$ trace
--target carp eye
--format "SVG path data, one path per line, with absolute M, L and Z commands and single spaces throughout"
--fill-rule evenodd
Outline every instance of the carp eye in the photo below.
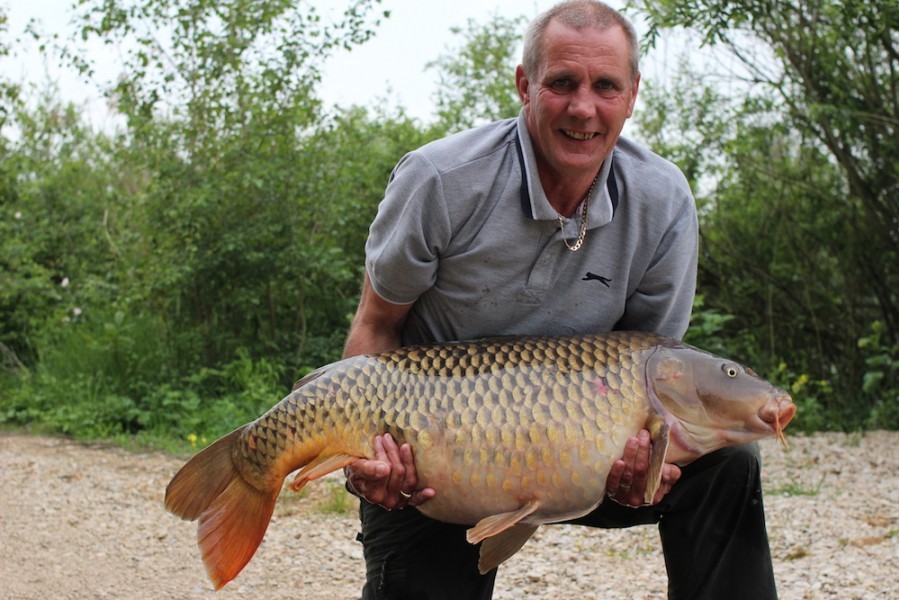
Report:
M 721 368 L 724 373 L 725 373 L 727 377 L 732 378 L 737 377 L 738 373 L 738 369 L 734 365 L 728 364 L 723 364 Z

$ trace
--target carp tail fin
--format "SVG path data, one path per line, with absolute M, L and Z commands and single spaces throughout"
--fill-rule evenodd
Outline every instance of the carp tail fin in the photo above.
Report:
M 272 490 L 259 490 L 244 479 L 234 463 L 232 452 L 243 428 L 240 428 L 215 442 L 188 461 L 170 482 L 166 490 L 165 509 L 186 520 L 199 520 L 198 543 L 207 572 L 216 589 L 220 589 L 240 572 L 252 557 L 262 540 L 269 524 L 280 488 Z
M 218 440 L 192 457 L 176 474 L 166 488 L 165 506 L 168 511 L 186 520 L 192 521 L 197 519 L 215 500 L 226 488 L 232 479 L 239 475 L 230 454 L 243 428 L 239 428 Z
M 236 577 L 254 555 L 264 536 L 274 510 L 277 498 L 277 489 L 274 494 L 257 489 L 239 475 L 233 479 L 210 507 L 199 517 L 198 542 L 207 572 L 217 591 Z

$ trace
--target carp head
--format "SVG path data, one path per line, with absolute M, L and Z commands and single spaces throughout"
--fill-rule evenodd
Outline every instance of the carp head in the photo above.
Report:
M 654 410 L 669 431 L 669 438 L 666 461 L 682 465 L 719 448 L 745 443 L 772 435 L 776 436 L 786 445 L 783 429 L 795 415 L 796 406 L 787 392 L 760 378 L 751 370 L 733 361 L 684 345 L 658 346 L 647 360 L 645 368 L 647 388 Z

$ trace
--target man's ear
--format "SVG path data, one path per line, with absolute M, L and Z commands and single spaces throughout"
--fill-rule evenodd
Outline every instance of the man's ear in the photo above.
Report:
M 529 81 L 522 65 L 519 65 L 516 70 L 515 76 L 516 86 L 520 100 L 523 105 L 527 105 L 529 101 L 528 91 L 529 87 Z

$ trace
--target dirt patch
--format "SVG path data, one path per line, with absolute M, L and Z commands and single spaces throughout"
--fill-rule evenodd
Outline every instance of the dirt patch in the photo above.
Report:
M 358 598 L 364 569 L 360 545 L 354 540 L 357 529 L 354 500 L 347 503 L 340 490 L 342 477 L 330 477 L 309 487 L 299 499 L 290 492 L 283 494 L 265 539 L 249 567 L 219 593 L 213 593 L 196 549 L 195 526 L 167 514 L 162 505 L 165 486 L 184 461 L 170 456 L 79 444 L 65 439 L 0 434 L 0 597 L 13 599 L 120 598 L 143 600 L 171 598 L 301 597 L 308 600 Z M 791 600 L 899 598 L 899 470 L 899 432 L 874 432 L 863 435 L 825 434 L 790 438 L 792 451 L 784 454 L 774 440 L 764 440 L 766 504 L 769 531 L 781 599 Z M 571 597 L 610 600 L 645 600 L 665 597 L 666 576 L 655 527 L 611 531 L 569 526 L 544 526 L 522 551 L 499 570 L 496 600 Z

